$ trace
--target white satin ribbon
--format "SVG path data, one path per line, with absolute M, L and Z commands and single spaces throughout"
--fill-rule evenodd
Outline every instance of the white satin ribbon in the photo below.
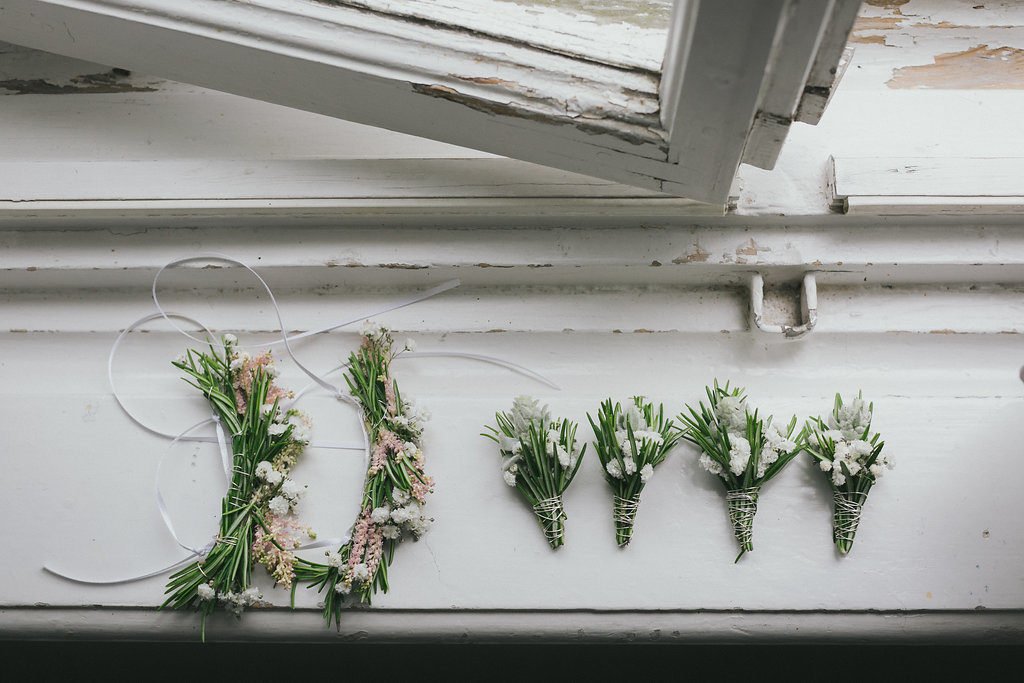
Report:
M 289 342 L 329 332 L 401 308 L 417 303 L 458 286 L 459 280 L 453 279 L 419 293 L 399 299 L 367 314 L 351 318 L 324 328 L 288 336 L 277 300 L 268 284 L 259 274 L 245 263 L 221 254 L 209 254 L 175 260 L 162 267 L 154 277 L 151 292 L 157 312 L 146 315 L 130 324 L 116 338 L 108 357 L 108 379 L 115 402 L 131 421 L 146 431 L 171 441 L 171 447 L 180 442 L 218 443 L 227 486 L 230 487 L 233 458 L 224 429 L 217 415 L 199 422 L 176 435 L 151 426 L 130 411 L 119 394 L 114 379 L 114 360 L 124 339 L 141 325 L 161 318 L 190 340 L 206 345 L 221 344 L 209 328 L 195 319 L 176 313 L 166 311 L 160 302 L 157 289 L 160 277 L 166 270 L 189 263 L 216 261 L 240 267 L 252 274 L 266 292 L 277 319 L 281 339 L 265 343 L 235 346 L 239 348 L 268 347 L 283 343 L 287 354 L 299 369 L 311 379 L 312 383 L 297 393 L 287 406 L 292 407 L 309 391 L 322 388 L 361 412 L 362 407 L 357 400 L 299 362 Z M 151 578 L 179 568 L 194 560 L 205 556 L 215 544 L 214 539 L 201 548 L 194 547 L 181 540 L 174 525 L 160 487 L 161 473 L 169 452 L 158 461 L 155 491 L 157 508 L 166 529 L 177 544 L 188 552 L 187 556 L 165 567 L 141 574 L 111 579 L 90 579 L 55 569 L 48 563 L 43 566 L 44 570 L 61 578 L 75 582 L 96 585 L 115 585 Z M 476 360 L 500 366 L 523 375 L 558 390 L 558 386 L 538 373 L 517 364 L 496 357 L 470 353 L 445 351 L 401 352 L 394 358 L 411 358 L 446 357 Z M 362 442 L 310 442 L 307 447 L 362 451 L 367 468 L 370 460 L 370 442 L 364 421 L 360 419 Z M 350 540 L 350 531 L 342 537 L 324 539 L 299 546 L 295 550 L 342 546 Z M 208 338 L 200 339 L 175 324 L 175 319 L 184 321 L 202 329 Z M 215 436 L 191 435 L 196 430 L 211 424 L 215 429 Z M 323 374 L 328 375 L 347 368 L 350 364 L 344 363 Z

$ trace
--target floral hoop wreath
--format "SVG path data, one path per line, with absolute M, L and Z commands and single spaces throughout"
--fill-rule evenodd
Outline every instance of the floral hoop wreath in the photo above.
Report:
M 346 382 L 352 395 L 362 408 L 365 428 L 372 446 L 359 514 L 349 536 L 337 550 L 326 552 L 323 563 L 298 558 L 294 566 L 296 581 L 306 582 L 323 594 L 323 613 L 328 625 L 333 621 L 340 626 L 340 614 L 347 601 L 369 604 L 376 591 L 388 592 L 387 570 L 403 537 L 420 538 L 432 521 L 422 512 L 426 497 L 433 489 L 433 480 L 425 474 L 423 452 L 420 445 L 424 422 L 429 417 L 407 398 L 403 398 L 390 370 L 391 361 L 402 351 L 395 352 L 392 333 L 386 328 L 368 322 L 363 328 L 363 340 L 360 348 L 349 356 Z M 410 340 L 402 350 L 413 350 Z

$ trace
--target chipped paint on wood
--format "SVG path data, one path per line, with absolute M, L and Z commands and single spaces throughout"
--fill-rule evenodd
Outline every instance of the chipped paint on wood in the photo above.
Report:
M 66 83 L 40 78 L 12 78 L 0 80 L 0 90 L 6 90 L 15 95 L 56 95 L 79 94 L 103 94 L 137 92 L 155 92 L 157 88 L 147 85 L 134 84 L 130 79 L 130 72 L 116 68 L 105 72 L 86 74 L 73 77 Z
M 895 70 L 893 76 L 887 83 L 889 87 L 899 89 L 965 89 L 972 90 L 995 89 L 1001 90 L 1024 89 L 1024 49 L 1005 46 L 993 47 L 982 44 L 966 50 L 936 55 L 932 64 L 905 66 Z
M 444 29 L 465 30 L 517 44 L 528 44 L 546 50 L 618 67 L 643 69 L 653 73 L 660 70 L 667 40 L 673 1 L 669 0 L 455 0 L 318 0 L 327 4 L 362 8 Z
M 854 33 L 850 38 L 849 43 L 860 44 L 875 44 L 886 45 L 886 37 L 883 35 L 862 35 Z
M 687 263 L 703 263 L 707 262 L 711 254 L 710 252 L 702 248 L 699 243 L 694 245 L 693 249 L 684 256 L 678 257 L 672 260 L 672 263 L 677 265 Z

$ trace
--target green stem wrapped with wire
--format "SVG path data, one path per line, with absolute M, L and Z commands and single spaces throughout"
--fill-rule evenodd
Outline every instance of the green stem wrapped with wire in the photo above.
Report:
M 553 419 L 547 406 L 541 407 L 536 399 L 520 395 L 515 399 L 511 411 L 496 413 L 497 427 L 487 426 L 488 433 L 481 434 L 498 444 L 503 460 L 502 470 L 505 482 L 516 489 L 531 506 L 549 544 L 554 550 L 563 545 L 566 516 L 562 496 L 573 480 L 581 464 L 586 444 L 577 453 L 576 442 L 577 424 L 566 419 Z
M 839 553 L 846 556 L 851 550 L 868 493 L 886 469 L 893 469 L 892 455 L 882 453 L 885 444 L 877 433 L 872 434 L 873 404 L 865 404 L 860 392 L 857 397 L 845 403 L 838 393 L 827 422 L 819 417 L 808 421 L 805 430 L 807 438 L 803 448 L 818 464 L 827 477 L 833 492 L 834 511 L 833 516 L 833 541 Z
M 300 536 L 314 537 L 290 515 L 304 488 L 287 477 L 308 441 L 308 420 L 296 410 L 282 410 L 280 402 L 291 395 L 273 382 L 277 374 L 270 352 L 255 357 L 238 353 L 235 335 L 225 335 L 221 348 L 211 344 L 209 351 L 190 350 L 173 363 L 187 375 L 186 381 L 204 394 L 226 435 L 230 436 L 232 466 L 230 484 L 222 503 L 219 532 L 203 557 L 171 575 L 166 589 L 167 597 L 161 608 L 196 609 L 202 614 L 201 634 L 205 641 L 205 619 L 220 605 L 239 616 L 245 607 L 263 604 L 260 591 L 251 585 L 253 563 L 263 564 L 279 584 L 289 586 L 294 576 L 292 550 L 300 544 Z
M 402 396 L 390 370 L 391 361 L 397 356 L 391 331 L 369 322 L 364 328 L 361 347 L 350 355 L 346 381 L 352 395 L 362 407 L 364 422 L 371 446 L 370 460 L 363 491 L 360 513 L 351 530 L 350 537 L 337 551 L 327 552 L 325 562 L 314 562 L 299 558 L 295 576 L 323 594 L 324 617 L 328 625 L 333 622 L 340 627 L 341 610 L 347 602 L 370 604 L 374 593 L 388 590 L 388 568 L 403 537 L 417 539 L 427 531 L 432 520 L 426 517 L 423 509 L 427 495 L 433 491 L 433 481 L 424 471 L 424 456 L 420 445 L 426 412 L 416 410 L 411 400 Z
M 713 386 L 706 388 L 708 403 L 700 402 L 696 408 L 686 405 L 688 412 L 678 416 L 683 426 L 681 434 L 682 438 L 698 446 L 702 453 L 699 460 L 701 466 L 709 472 L 720 477 L 725 488 L 730 521 L 741 549 L 736 561 L 752 548 L 753 523 L 762 486 L 780 472 L 801 449 L 802 433 L 794 435 L 796 417 L 792 418 L 785 431 L 780 431 L 772 422 L 772 417 L 761 418 L 758 411 L 749 412 L 743 389 L 719 386 L 717 379 Z
M 681 437 L 673 421 L 665 419 L 663 406 L 648 402 L 641 396 L 630 398 L 625 409 L 618 403 L 613 404 L 610 398 L 601 403 L 596 420 L 588 414 L 588 419 L 596 436 L 595 449 L 605 474 L 605 478 L 613 492 L 613 515 L 617 544 L 622 548 L 631 541 L 642 489 L 654 474 L 654 470 L 663 460 Z

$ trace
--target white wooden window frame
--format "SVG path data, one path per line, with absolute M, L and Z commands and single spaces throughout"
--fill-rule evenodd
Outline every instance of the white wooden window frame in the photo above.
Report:
M 848 0 L 676 0 L 662 73 L 610 66 L 516 42 L 345 5 L 299 0 L 5 0 L 0 6 L 0 40 L 170 78 L 176 80 L 706 202 L 725 203 L 740 161 L 771 168 L 792 120 L 820 117 L 859 1 Z

